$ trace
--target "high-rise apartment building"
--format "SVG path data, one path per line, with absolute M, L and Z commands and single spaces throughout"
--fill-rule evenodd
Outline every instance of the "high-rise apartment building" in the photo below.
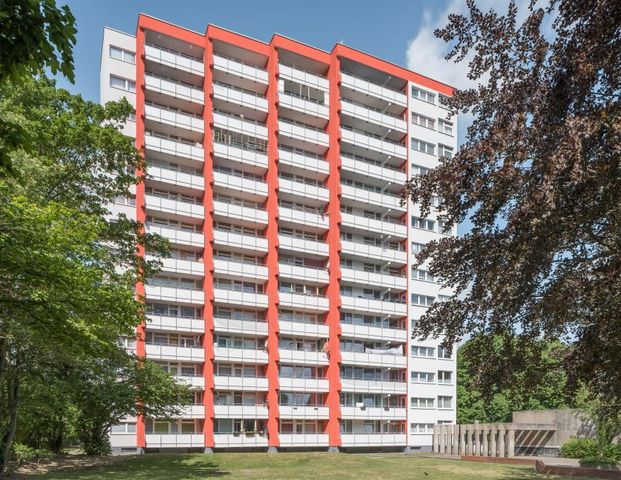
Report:
M 196 388 L 195 400 L 177 421 L 131 418 L 114 427 L 110 439 L 115 450 L 188 449 L 387 449 L 430 448 L 434 423 L 455 423 L 455 359 L 440 348 L 438 340 L 416 341 L 409 338 L 412 325 L 432 303 L 447 296 L 424 268 L 413 268 L 415 254 L 428 241 L 456 233 L 446 230 L 433 214 L 423 219 L 416 204 L 402 202 L 400 195 L 408 177 L 432 169 L 456 148 L 456 122 L 439 100 L 452 92 L 451 87 L 338 43 L 329 53 L 275 34 L 268 44 L 210 25 L 203 35 L 141 14 L 135 36 L 106 28 L 104 34 L 101 67 L 101 102 L 127 97 L 136 110 L 124 133 L 135 138 L 147 161 L 147 180 L 111 207 L 112 214 L 124 213 L 145 223 L 147 232 L 159 233 L 171 241 L 172 257 L 164 260 L 163 270 L 137 291 L 144 295 L 150 321 L 126 345 Z

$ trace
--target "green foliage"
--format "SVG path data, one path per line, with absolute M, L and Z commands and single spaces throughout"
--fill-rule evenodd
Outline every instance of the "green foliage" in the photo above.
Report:
M 561 456 L 567 458 L 573 458 L 582 459 L 588 457 L 595 457 L 598 453 L 597 443 L 594 439 L 586 438 L 572 438 L 562 445 L 560 451 Z
M 39 448 L 33 448 L 27 445 L 20 443 L 14 443 L 11 449 L 9 471 L 14 471 L 21 466 L 27 463 L 47 459 L 53 456 L 52 452 L 48 450 Z
M 577 405 L 580 410 L 583 421 L 591 423 L 595 429 L 596 435 L 597 454 L 600 456 L 609 456 L 616 457 L 621 449 L 621 446 L 616 445 L 612 442 L 621 435 L 621 411 L 620 406 L 617 400 L 605 394 L 598 394 L 593 392 L 588 388 L 583 385 L 578 391 L 576 397 L 576 401 Z
M 616 469 L 618 461 L 614 459 L 601 456 L 594 456 L 592 457 L 585 457 L 580 460 L 580 466 L 588 468 L 599 467 L 607 469 Z

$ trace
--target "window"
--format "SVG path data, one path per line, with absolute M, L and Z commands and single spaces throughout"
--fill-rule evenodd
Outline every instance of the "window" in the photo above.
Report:
M 412 279 L 415 280 L 425 281 L 427 282 L 436 283 L 435 278 L 428 271 L 421 269 L 412 269 Z
M 440 144 L 438 146 L 438 156 L 441 157 L 445 157 L 449 159 L 451 159 L 453 155 L 453 149 L 450 147 Z
M 433 347 L 415 346 L 411 346 L 411 356 L 414 357 L 433 358 L 434 356 L 435 350 Z
M 135 92 L 136 88 L 136 85 L 134 81 L 129 80 L 112 75 L 110 77 L 110 87 L 121 89 L 130 92 Z
M 412 294 L 411 297 L 411 304 L 417 306 L 431 306 L 434 302 L 434 297 L 414 294 Z
M 451 122 L 447 120 L 442 119 L 438 119 L 438 131 L 447 135 L 452 136 L 453 136 L 453 122 Z
M 431 169 L 420 165 L 415 164 L 411 164 L 411 172 L 410 172 L 412 176 L 417 175 L 425 175 L 431 171 Z
M 450 371 L 438 371 L 438 383 L 441 384 L 452 384 L 452 372 Z
M 432 424 L 411 423 L 411 430 L 410 428 L 411 433 L 433 433 L 433 429 L 434 425 Z
M 411 408 L 430 409 L 434 408 L 435 404 L 435 399 L 433 398 L 415 397 L 411 397 Z
M 431 155 L 434 155 L 435 150 L 435 146 L 433 144 L 411 137 L 411 148 L 414 150 Z
M 411 224 L 413 228 L 431 231 L 435 231 L 435 221 L 413 216 L 411 218 Z
M 430 118 L 416 113 L 412 113 L 412 123 L 430 129 L 435 130 L 435 120 L 431 118 Z
M 119 60 L 127 62 L 135 65 L 135 55 L 134 53 L 114 46 L 110 46 L 110 57 Z
M 449 300 L 450 300 L 451 297 L 446 295 L 438 295 L 437 300 L 439 302 L 445 302 Z
M 447 97 L 449 96 L 443 94 L 439 94 L 438 96 L 439 100 L 439 104 L 442 108 L 449 109 L 447 103 L 450 97 Z
M 136 433 L 136 423 L 121 423 L 117 425 L 113 425 L 111 428 L 111 433 Z
M 451 359 L 452 355 L 451 356 L 452 352 L 448 349 L 442 346 L 438 346 L 438 359 Z
M 412 253 L 420 253 L 423 249 L 425 245 L 420 243 L 415 242 L 411 242 L 411 247 Z
M 433 372 L 418 372 L 412 371 L 411 374 L 411 381 L 415 383 L 434 383 L 435 381 L 435 376 Z
M 421 100 L 427 103 L 435 104 L 435 94 L 415 87 L 412 87 L 412 92 L 411 90 L 412 98 L 416 99 Z
M 451 409 L 452 407 L 452 397 L 450 396 L 438 396 L 438 408 L 441 409 Z

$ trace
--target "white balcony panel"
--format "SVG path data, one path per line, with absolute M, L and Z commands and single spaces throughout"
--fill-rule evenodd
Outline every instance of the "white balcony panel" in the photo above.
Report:
M 407 238 L 407 228 L 405 224 L 388 222 L 365 217 L 361 215 L 356 215 L 342 212 L 341 215 L 342 224 L 345 226 L 354 228 L 367 230 L 373 232 L 381 233 L 386 235 L 395 236 L 403 238 Z
M 263 139 L 267 139 L 268 132 L 266 126 L 259 123 L 250 121 L 232 115 L 228 115 L 215 111 L 213 113 L 213 121 L 215 126 Z
M 323 229 L 328 229 L 329 225 L 328 216 L 284 207 L 279 207 L 279 220 L 310 226 L 317 227 Z
M 215 331 L 240 334 L 252 334 L 260 336 L 267 336 L 268 330 L 267 322 L 242 320 L 215 317 L 213 318 Z
M 346 296 L 342 294 L 341 299 L 341 307 L 345 310 L 351 310 L 372 313 L 400 316 L 405 316 L 407 313 L 407 306 L 405 303 L 401 303 L 378 300 Z
M 165 227 L 152 224 L 147 226 L 146 227 L 146 233 L 155 233 L 163 236 L 168 239 L 171 243 L 175 244 L 200 247 L 204 247 L 204 234 Z
M 279 439 L 281 447 L 310 447 L 319 446 L 326 447 L 328 446 L 329 438 L 328 434 L 310 434 L 306 433 L 304 434 L 279 434 Z
M 363 258 L 370 258 L 403 264 L 407 263 L 407 252 L 371 245 L 367 245 L 355 242 L 345 240 L 341 240 L 341 252 L 347 254 L 357 256 Z
M 146 351 L 146 355 L 149 359 L 156 360 L 175 360 L 197 362 L 203 362 L 205 358 L 205 350 L 201 347 L 184 347 L 161 345 L 145 344 Z
M 190 419 L 201 419 L 205 418 L 205 409 L 204 405 L 182 405 L 182 412 L 178 416 L 179 418 Z
M 151 104 L 145 104 L 145 118 L 148 120 L 152 120 L 160 123 L 201 133 L 204 133 L 204 119 L 201 117 L 191 115 L 177 111 L 159 107 Z
M 387 368 L 406 368 L 407 364 L 407 357 L 403 355 L 382 354 L 355 352 L 345 351 L 341 351 L 341 358 L 342 362 L 348 365 L 365 366 Z
M 205 439 L 203 434 L 154 434 L 146 433 L 146 448 L 172 448 L 170 449 L 179 448 L 202 448 L 205 444 Z
M 268 85 L 268 74 L 266 70 L 223 56 L 214 53 L 213 58 L 213 65 L 215 69 L 243 78 L 256 82 L 262 83 Z
M 136 206 L 132 205 L 117 203 L 112 203 L 107 205 L 107 207 L 110 212 L 110 217 L 115 218 L 122 214 L 126 216 L 130 219 L 136 219 Z
M 342 391 L 350 392 L 396 394 L 407 394 L 407 383 L 404 382 L 379 381 L 356 379 L 357 380 L 347 379 L 341 379 Z
M 328 419 L 329 415 L 329 411 L 328 407 L 322 406 L 297 406 L 279 405 L 279 415 L 281 419 Z
M 326 119 L 329 117 L 329 109 L 327 104 L 322 104 L 291 95 L 283 91 L 278 91 L 279 107 L 283 107 L 302 112 L 306 114 Z
M 200 204 L 196 204 L 183 201 L 155 196 L 150 194 L 145 194 L 145 205 L 148 210 L 160 211 L 160 212 L 186 216 L 191 218 L 204 219 L 204 206 Z
M 258 448 L 260 447 L 267 448 L 268 444 L 267 436 L 265 434 L 253 433 L 245 433 L 223 434 L 216 433 L 214 436 L 215 440 L 215 448 Z
M 315 74 L 304 70 L 298 69 L 289 65 L 279 64 L 279 78 L 288 79 L 300 83 L 308 85 L 326 92 L 329 90 L 329 82 L 327 78 Z
M 267 184 L 263 182 L 241 177 L 238 176 L 217 171 L 213 171 L 214 185 L 224 188 L 234 190 L 259 196 L 266 197 L 267 195 Z
M 296 335 L 326 338 L 329 336 L 329 327 L 324 324 L 317 324 L 283 321 L 279 321 L 279 335 Z
M 322 174 L 322 177 L 329 175 L 329 164 L 325 159 L 304 155 L 303 153 L 280 148 L 278 153 L 279 157 L 279 162 L 280 164 L 292 166 L 309 172 Z
M 219 143 L 214 141 L 213 146 L 215 156 L 244 164 L 262 168 L 267 168 L 268 162 L 267 154 L 252 150 L 247 150 L 236 146 Z
M 170 139 L 149 135 L 145 135 L 145 144 L 147 151 L 151 150 L 167 154 L 191 159 L 199 161 L 204 161 L 205 153 L 203 147 L 199 144 L 189 144 Z
M 214 407 L 214 416 L 217 418 L 226 418 L 241 419 L 245 418 L 252 419 L 268 419 L 268 409 L 263 405 L 216 405 Z
M 346 73 L 341 73 L 341 85 L 363 93 L 386 101 L 390 103 L 396 103 L 404 107 L 407 107 L 407 97 L 404 93 L 387 88 L 367 81 L 361 78 L 350 75 Z
M 268 108 L 268 103 L 266 98 L 262 96 L 254 94 L 250 92 L 230 87 L 223 84 L 215 83 L 213 85 L 213 90 L 214 98 L 241 105 L 253 109 L 267 112 Z
M 342 447 L 354 447 L 377 446 L 406 446 L 406 434 L 401 434 L 379 433 L 374 434 L 360 433 L 354 434 L 341 434 Z
M 279 120 L 278 124 L 279 134 L 303 141 L 313 143 L 327 148 L 329 145 L 329 138 L 328 134 L 317 129 L 309 128 L 303 125 L 292 123 L 285 121 Z
M 329 275 L 327 269 L 323 269 L 300 266 L 281 263 L 279 265 L 279 274 L 281 278 L 285 278 L 298 280 L 320 284 L 327 284 L 329 281 Z
M 342 336 L 360 339 L 368 339 L 389 341 L 407 342 L 407 331 L 404 329 L 382 328 L 363 325 L 347 324 L 341 322 L 341 328 Z
M 386 407 L 363 407 L 341 406 L 341 415 L 343 419 L 374 420 L 405 420 L 407 417 L 407 413 L 405 408 Z
M 218 303 L 223 303 L 250 307 L 267 308 L 268 302 L 267 295 L 254 293 L 220 289 L 216 287 L 214 289 L 214 300 Z
M 384 181 L 401 185 L 404 185 L 407 179 L 405 171 L 398 170 L 373 164 L 343 155 L 341 157 L 342 166 L 343 170 L 362 175 L 372 178 L 376 178 Z
M 213 204 L 214 210 L 214 214 L 226 217 L 234 218 L 239 220 L 243 220 L 254 223 L 264 224 L 266 225 L 268 221 L 268 216 L 267 211 L 254 208 L 231 204 L 220 201 L 214 201 Z
M 285 250 L 322 256 L 328 256 L 329 252 L 329 248 L 327 243 L 299 238 L 292 237 L 284 235 L 279 235 L 279 248 Z
M 205 275 L 205 268 L 204 263 L 200 262 L 173 258 L 160 258 L 159 260 L 162 264 L 162 271 L 188 275 L 203 276 Z M 156 257 L 148 255 L 145 257 L 149 260 L 155 260 Z
M 214 360 L 224 362 L 232 362 L 260 364 L 266 364 L 268 361 L 268 357 L 267 352 L 263 350 L 241 349 L 225 347 L 214 346 Z
M 279 382 L 280 391 L 312 392 L 325 392 L 329 391 L 329 383 L 327 379 L 322 379 L 288 378 L 280 377 Z
M 254 250 L 252 251 L 266 252 L 268 248 L 267 239 L 263 237 L 257 237 L 229 232 L 218 230 L 213 230 L 214 242 L 215 245 L 232 247 L 241 249 Z
M 110 443 L 112 448 L 137 448 L 137 438 L 136 433 L 120 433 L 110 432 Z
M 388 288 L 405 290 L 407 287 L 407 278 L 404 276 L 397 276 L 380 273 L 368 272 L 347 268 L 341 268 L 341 280 L 357 284 L 379 286 Z
M 280 362 L 291 363 L 298 365 L 328 365 L 329 361 L 326 353 L 322 352 L 303 351 L 279 349 Z
M 202 89 L 183 84 L 149 74 L 145 74 L 145 85 L 147 89 L 160 93 L 202 105 L 204 104 L 204 93 Z
M 204 74 L 204 66 L 203 62 L 195 59 L 147 44 L 145 47 L 145 56 L 146 60 L 151 60 L 170 67 L 198 75 L 202 77 Z
M 358 131 L 353 131 L 346 128 L 341 128 L 341 132 L 342 140 L 350 144 L 373 150 L 383 154 L 393 156 L 404 159 L 407 159 L 407 148 L 403 145 L 394 143 L 374 137 Z
M 149 330 L 159 330 L 183 332 L 188 332 L 203 333 L 205 330 L 205 323 L 203 319 L 178 317 L 160 315 L 148 314 L 148 320 L 146 325 Z
M 371 191 L 345 184 L 341 184 L 341 191 L 342 197 L 360 203 L 364 203 L 381 207 L 392 210 L 395 210 L 405 212 L 407 208 L 406 204 L 401 204 L 401 197 L 393 195 Z
M 214 259 L 214 269 L 215 273 L 223 276 L 239 278 L 249 278 L 263 281 L 267 280 L 268 274 L 267 266 L 261 265 L 257 265 L 219 259 Z
M 202 305 L 204 304 L 204 291 L 200 290 L 193 290 L 181 288 L 161 286 L 151 285 L 145 285 L 145 291 L 147 299 L 152 300 L 157 300 L 178 302 Z
M 407 122 L 402 118 L 388 115 L 380 111 L 347 101 L 346 99 L 341 99 L 341 111 L 345 114 L 362 120 L 366 122 L 374 123 L 392 130 L 396 130 L 407 134 Z
M 288 194 L 307 198 L 324 202 L 329 202 L 329 192 L 327 188 L 308 184 L 283 178 L 279 178 L 278 183 L 279 191 Z
M 214 375 L 214 387 L 216 390 L 239 391 L 268 391 L 268 379 L 263 377 L 257 378 Z
M 205 386 L 205 380 L 203 376 L 174 376 L 175 380 L 180 383 L 185 384 L 198 389 L 204 390 Z
M 156 166 L 149 166 L 147 172 L 148 176 L 147 178 L 160 182 L 203 191 L 205 183 L 203 176 L 181 172 Z
M 279 297 L 280 305 L 284 307 L 323 312 L 328 311 L 329 307 L 329 302 L 327 297 L 319 296 L 314 296 L 291 293 L 286 293 L 280 292 Z

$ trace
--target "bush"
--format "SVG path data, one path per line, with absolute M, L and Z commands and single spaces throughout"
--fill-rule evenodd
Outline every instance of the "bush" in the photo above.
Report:
M 11 447 L 11 451 L 8 464 L 8 471 L 11 473 L 26 463 L 37 461 L 52 457 L 53 453 L 46 449 L 36 449 L 24 444 L 14 442 Z
M 567 458 L 575 458 L 582 459 L 588 457 L 597 457 L 598 453 L 597 447 L 597 443 L 594 439 L 586 438 L 573 438 L 563 444 L 560 450 L 561 456 Z
M 613 459 L 617 461 L 621 461 L 621 443 L 617 443 L 609 446 L 605 448 L 603 452 L 604 456 Z
M 580 459 L 580 467 L 591 468 L 616 469 L 617 469 L 617 461 L 614 459 L 603 457 L 594 456 Z

